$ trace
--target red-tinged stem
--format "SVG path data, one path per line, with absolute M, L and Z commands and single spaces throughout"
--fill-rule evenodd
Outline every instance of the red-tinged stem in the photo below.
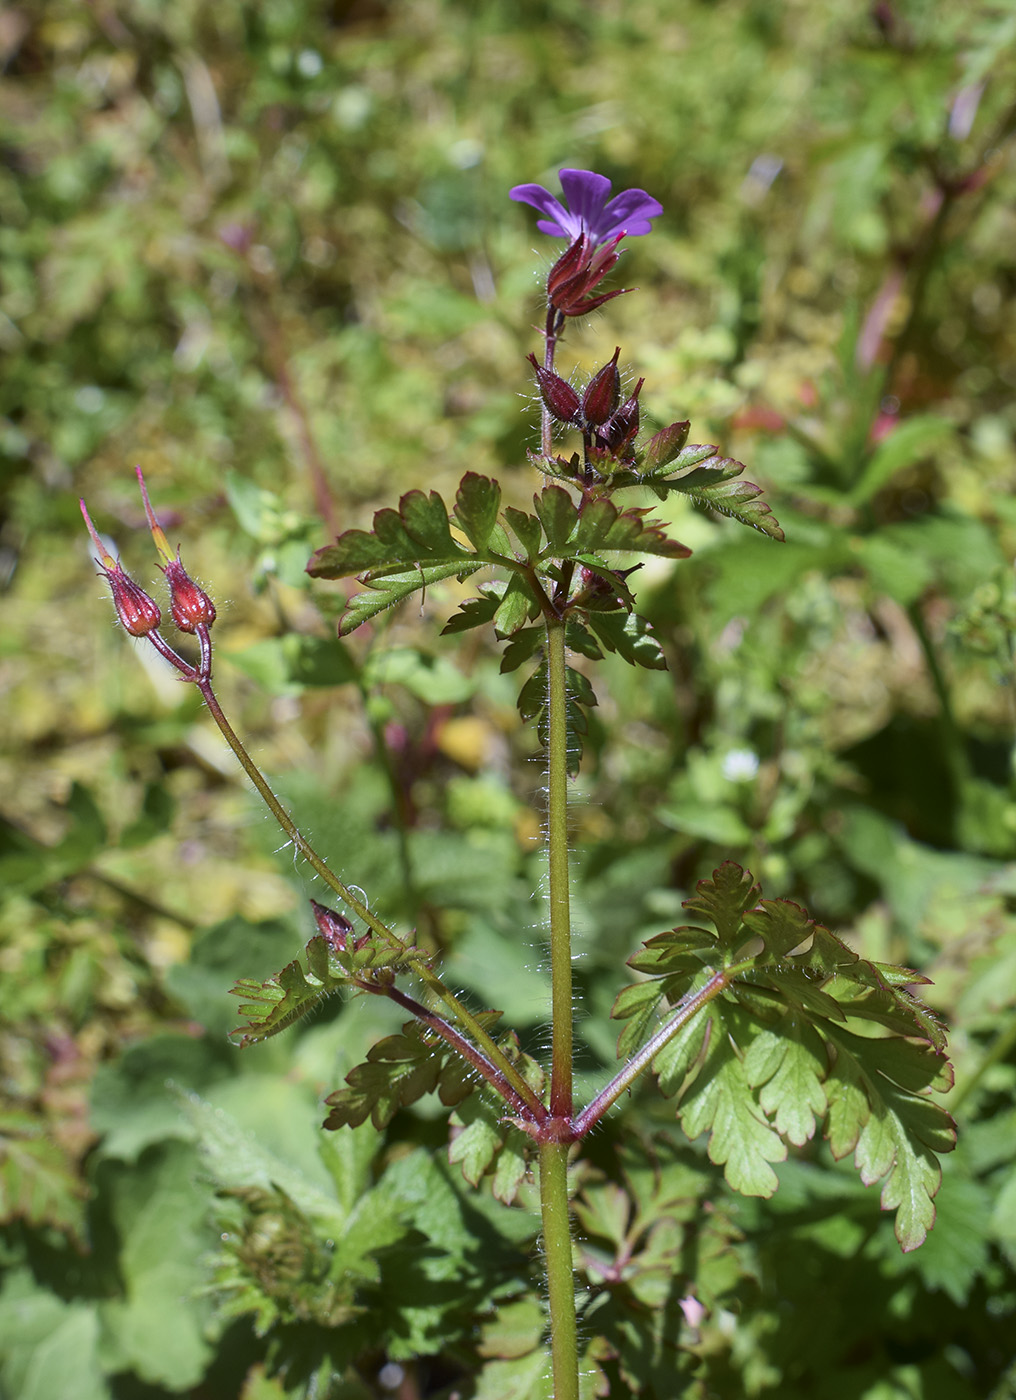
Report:
M 733 979 L 734 969 L 727 969 L 713 975 L 703 987 L 686 998 L 678 1007 L 673 1015 L 575 1119 L 573 1126 L 576 1137 L 582 1137 L 592 1128 L 650 1064 L 663 1047 L 672 1039 L 711 1001 L 723 992 Z
M 549 1118 L 547 1110 L 530 1088 L 525 1097 L 518 1093 L 502 1072 L 448 1022 L 412 997 L 392 985 L 380 985 L 363 982 L 358 984 L 367 992 L 385 996 L 405 1009 L 440 1036 L 487 1081 L 515 1113 L 531 1122 L 542 1124 Z
M 557 342 L 564 325 L 565 317 L 549 303 L 546 318 L 544 368 L 553 373 Z M 541 428 L 541 444 L 544 457 L 551 458 L 553 451 L 552 429 L 553 425 L 550 413 L 545 403 L 542 407 Z

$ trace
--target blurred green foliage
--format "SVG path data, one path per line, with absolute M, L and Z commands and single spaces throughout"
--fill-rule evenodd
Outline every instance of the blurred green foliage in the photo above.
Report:
M 309 881 L 279 846 L 194 696 L 112 628 L 75 503 L 84 494 L 142 584 L 154 574 L 130 466 L 142 463 L 172 540 L 218 601 L 218 684 L 234 723 L 321 851 L 382 910 L 442 952 L 450 980 L 504 1011 L 534 1054 L 545 1042 L 536 741 L 517 725 L 512 684 L 478 634 L 436 642 L 460 595 L 451 583 L 339 644 L 340 593 L 303 575 L 309 552 L 413 486 L 450 491 L 465 469 L 495 474 L 519 507 L 531 496 L 534 233 L 506 190 L 573 164 L 652 192 L 667 214 L 625 254 L 625 281 L 642 287 L 565 340 L 560 365 L 602 363 L 617 343 L 658 425 L 689 416 L 696 436 L 747 462 L 788 535 L 780 546 L 672 500 L 662 509 L 695 556 L 643 570 L 640 596 L 669 657 L 666 673 L 602 664 L 575 811 L 583 1072 L 592 1085 L 615 1060 L 609 1009 L 638 942 L 679 921 L 681 900 L 721 857 L 737 858 L 874 958 L 920 965 L 951 1031 L 960 1133 L 927 1246 L 901 1257 L 871 1195 L 814 1144 L 785 1165 L 772 1203 L 734 1199 L 699 1145 L 680 1145 L 671 1111 L 648 1086 L 593 1141 L 576 1202 L 590 1388 L 613 1397 L 741 1394 L 852 1400 L 1001 1400 L 1016 1393 L 1016 784 L 1013 764 L 1016 190 L 1016 18 L 1007 4 L 613 0 L 217 0 L 35 1 L 1 9 L 0 567 L 4 593 L 0 1098 L 0 1395 L 23 1400 L 194 1397 L 545 1396 L 533 1196 L 508 1209 L 443 1160 L 443 1123 L 423 1108 L 397 1115 L 381 1141 L 368 1128 L 321 1134 L 322 1100 L 375 1037 L 399 1028 L 387 1008 L 357 1003 L 241 1055 L 227 1045 L 230 983 L 275 972 L 310 936 Z

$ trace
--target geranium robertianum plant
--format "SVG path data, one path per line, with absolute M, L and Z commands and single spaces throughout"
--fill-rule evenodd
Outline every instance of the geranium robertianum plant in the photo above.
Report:
M 653 1072 L 689 1139 L 708 1133 L 708 1153 L 736 1192 L 767 1198 L 778 1185 L 773 1166 L 822 1128 L 836 1159 L 852 1154 L 865 1185 L 882 1180 L 882 1207 L 896 1212 L 896 1235 L 904 1251 L 920 1245 L 933 1222 L 940 1154 L 953 1148 L 953 1124 L 928 1092 L 949 1082 L 943 1031 L 910 989 L 926 979 L 910 969 L 865 961 L 793 902 L 765 899 L 749 873 L 728 861 L 685 902 L 691 923 L 659 932 L 628 960 L 639 979 L 619 991 L 614 1005 L 621 1067 L 588 1103 L 576 1106 L 573 1094 L 572 923 L 569 904 L 568 791 L 581 762 L 587 709 L 596 703 L 590 673 L 606 650 L 636 667 L 665 668 L 663 649 L 638 609 L 633 576 L 645 555 L 680 561 L 690 553 L 641 502 L 676 492 L 779 540 L 784 537 L 756 485 L 741 480 L 742 465 L 689 441 L 689 423 L 673 423 L 644 442 L 639 435 L 642 379 L 625 395 L 617 351 L 580 386 L 555 371 L 556 349 L 567 323 L 623 293 L 603 286 L 626 236 L 647 234 L 662 207 L 641 189 L 610 197 L 610 181 L 589 171 L 560 171 L 567 207 L 540 185 L 518 185 L 510 196 L 539 210 L 541 232 L 569 241 L 547 275 L 543 359 L 530 355 L 542 404 L 542 441 L 530 461 L 543 480 L 530 513 L 502 503 L 498 482 L 471 472 L 462 477 L 451 510 L 437 492 L 412 491 L 374 516 L 373 530 L 350 529 L 315 554 L 307 569 L 317 579 L 357 578 L 364 588 L 350 600 L 339 628 L 343 636 L 436 581 L 492 572 L 446 624 L 445 633 L 490 627 L 504 648 L 502 670 L 524 672 L 517 704 L 524 720 L 535 722 L 546 763 L 546 826 L 552 1046 L 548 1068 L 523 1053 L 498 1011 L 472 1009 L 443 982 L 431 951 L 388 925 L 314 850 L 269 787 L 225 717 L 212 686 L 214 605 L 168 547 L 138 472 L 149 522 L 168 582 L 174 625 L 198 638 L 199 659 L 189 663 L 163 638 L 161 610 L 108 553 L 88 521 L 120 620 L 131 635 L 148 640 L 199 691 L 222 732 L 282 829 L 346 912 L 311 901 L 317 931 L 301 956 L 265 982 L 241 981 L 240 1045 L 256 1044 L 284 1029 L 336 990 L 390 999 L 409 1015 L 401 1033 L 380 1041 L 329 1098 L 328 1130 L 371 1122 L 382 1131 L 397 1111 L 433 1091 L 459 1123 L 450 1154 L 473 1183 L 490 1171 L 496 1196 L 510 1204 L 530 1168 L 540 1186 L 554 1400 L 576 1400 L 581 1382 L 568 1170 L 590 1132 L 644 1071 Z

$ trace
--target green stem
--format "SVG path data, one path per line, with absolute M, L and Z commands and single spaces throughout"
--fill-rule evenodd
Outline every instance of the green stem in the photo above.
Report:
M 545 1142 L 540 1145 L 540 1186 L 542 1209 L 544 1251 L 547 1271 L 554 1400 L 578 1400 L 578 1348 L 572 1251 L 567 1187 L 568 1177 L 568 1144 L 564 1142 Z
M 366 905 L 337 877 L 302 834 L 251 758 L 223 712 L 206 675 L 196 675 L 194 679 L 215 722 L 249 778 L 277 822 L 294 846 L 329 888 L 375 933 L 397 950 L 406 954 L 407 960 L 432 992 L 450 1008 L 519 1095 L 534 1110 L 544 1111 L 530 1086 L 477 1020 L 431 969 L 425 955 L 403 941 L 368 909 Z
M 549 681 L 548 708 L 548 867 L 552 992 L 552 1060 L 550 1106 L 552 1117 L 571 1118 L 573 1105 L 572 1088 L 573 1033 L 572 1028 L 572 971 L 567 809 L 567 737 L 565 635 L 563 622 L 547 622 L 547 657 Z

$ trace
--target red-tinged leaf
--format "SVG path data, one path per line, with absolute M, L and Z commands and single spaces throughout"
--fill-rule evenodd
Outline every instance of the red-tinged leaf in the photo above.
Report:
M 467 569 L 476 558 L 456 543 L 451 536 L 447 510 L 441 497 L 435 492 L 411 491 L 401 498 L 398 511 L 387 507 L 375 513 L 372 532 L 355 529 L 344 532 L 334 543 L 315 552 L 306 570 L 314 577 L 332 579 L 365 573 L 375 570 L 405 568 L 412 565 L 450 563 L 457 560 Z
M 478 552 L 486 550 L 498 518 L 502 491 L 498 483 L 484 476 L 469 472 L 462 478 L 456 495 L 454 517 Z
M 645 447 L 639 466 L 646 473 L 652 473 L 670 464 L 686 444 L 690 428 L 690 420 L 671 424 L 656 434 Z
M 511 506 L 505 508 L 504 516 L 507 524 L 518 540 L 526 557 L 531 561 L 536 561 L 541 551 L 544 539 L 542 526 L 539 518 L 521 511 Z
M 761 888 L 754 884 L 752 875 L 734 862 L 726 861 L 714 871 L 712 879 L 698 882 L 695 895 L 684 902 L 683 907 L 695 913 L 703 914 L 716 927 L 721 943 L 728 948 L 734 948 L 743 940 L 742 915 L 759 899 Z
M 544 488 L 543 492 L 534 497 L 534 504 L 547 541 L 546 548 L 541 552 L 548 557 L 559 557 L 569 553 L 569 543 L 579 518 L 578 507 L 568 492 L 563 487 L 552 485 Z

